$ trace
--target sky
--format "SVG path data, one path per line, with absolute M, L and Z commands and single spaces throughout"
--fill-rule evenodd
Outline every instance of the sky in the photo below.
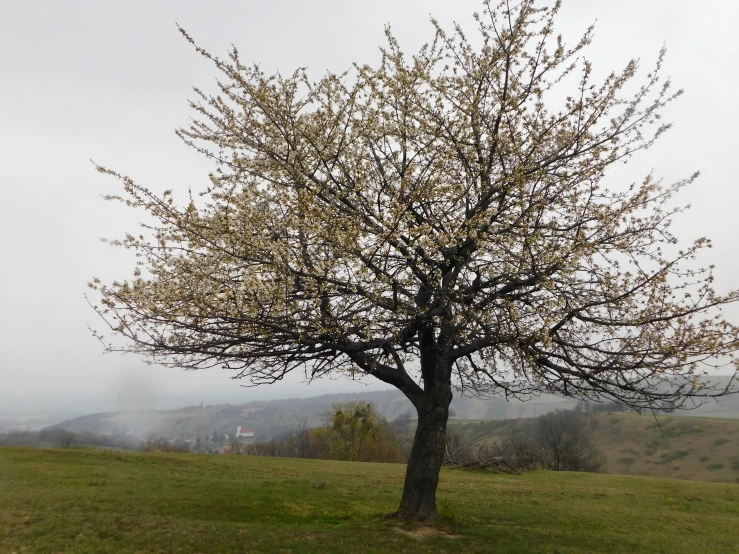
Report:
M 372 2 L 276 0 L 127 0 L 0 0 L 0 414 L 46 414 L 73 415 L 131 407 L 171 408 L 196 403 L 234 402 L 384 388 L 381 383 L 318 382 L 307 385 L 299 374 L 271 387 L 244 388 L 223 369 L 193 372 L 147 365 L 134 355 L 105 354 L 88 329 L 99 322 L 83 296 L 93 275 L 107 281 L 129 277 L 133 268 L 131 256 L 99 241 L 136 230 L 139 214 L 103 200 L 101 195 L 118 193 L 118 181 L 95 172 L 92 161 L 118 171 L 155 190 L 173 189 L 181 199 L 190 187 L 202 187 L 212 166 L 177 139 L 173 130 L 189 123 L 193 85 L 213 91 L 217 72 L 178 34 L 177 23 L 186 29 L 201 46 L 222 57 L 236 44 L 244 61 L 259 62 L 265 71 L 288 74 L 305 65 L 313 78 L 349 68 L 352 62 L 376 64 L 388 23 L 407 54 L 433 38 L 430 15 L 447 28 L 456 20 L 472 33 L 471 14 L 482 7 L 479 0 L 376 0 Z M 685 94 L 664 113 L 675 125 L 656 145 L 613 174 L 612 179 L 639 180 L 651 169 L 669 183 L 701 170 L 699 181 L 677 199 L 693 208 L 675 220 L 674 233 L 685 242 L 707 235 L 715 246 L 700 261 L 716 265 L 716 287 L 721 293 L 739 287 L 738 184 L 734 165 L 739 155 L 739 43 L 736 39 L 739 3 L 734 0 L 566 0 L 555 29 L 571 44 L 595 21 L 595 41 L 586 53 L 599 76 L 621 68 L 632 58 L 641 58 L 645 74 L 663 44 L 667 47 L 665 71 Z M 739 323 L 739 308 L 726 311 L 732 320 Z

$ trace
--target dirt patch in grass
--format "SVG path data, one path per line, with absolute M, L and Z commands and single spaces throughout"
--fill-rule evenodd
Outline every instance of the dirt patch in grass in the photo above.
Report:
M 413 528 L 408 528 L 396 527 L 397 532 L 408 537 L 420 540 L 426 539 L 432 537 L 445 537 L 451 539 L 460 538 L 461 535 L 457 535 L 449 533 L 437 528 L 429 526 L 417 526 Z

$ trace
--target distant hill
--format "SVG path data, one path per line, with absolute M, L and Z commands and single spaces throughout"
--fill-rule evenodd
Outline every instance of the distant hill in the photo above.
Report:
M 310 426 L 320 425 L 323 414 L 335 403 L 362 400 L 373 402 L 384 417 L 390 420 L 407 413 L 415 414 L 413 406 L 399 391 L 376 391 L 364 393 L 333 394 L 307 398 L 255 401 L 239 405 L 191 406 L 173 410 L 150 410 L 114 412 L 94 414 L 60 422 L 52 427 L 61 428 L 74 432 L 90 432 L 100 434 L 131 432 L 141 436 L 153 435 L 168 437 L 197 437 L 214 431 L 231 433 L 240 425 L 253 429 L 260 440 L 268 439 L 295 426 L 299 420 L 305 419 Z M 575 405 L 575 401 L 548 395 L 542 395 L 527 402 L 507 401 L 503 398 L 481 399 L 458 397 L 451 403 L 455 417 L 466 419 L 505 419 L 536 416 L 560 408 L 569 408 Z
M 361 400 L 372 401 L 384 417 L 391 420 L 405 413 L 415 414 L 413 407 L 401 392 L 389 390 L 360 393 L 331 394 L 313 397 L 250 402 L 238 405 L 191 406 L 173 410 L 149 410 L 100 413 L 63 421 L 50 427 L 61 428 L 74 432 L 89 432 L 99 434 L 131 432 L 143 437 L 151 435 L 173 438 L 180 437 L 191 438 L 215 432 L 233 433 L 238 425 L 253 429 L 259 440 L 265 440 L 296 426 L 299 420 L 305 419 L 310 426 L 320 425 L 323 414 L 335 403 Z M 544 394 L 524 402 L 496 397 L 489 399 L 480 399 L 457 396 L 452 403 L 452 417 L 461 420 L 501 420 L 533 417 L 559 409 L 573 408 L 576 404 L 575 400 Z M 719 402 L 713 401 L 690 412 L 680 412 L 685 415 L 739 418 L 739 395 L 731 395 Z M 713 377 L 713 381 L 725 381 L 727 378 Z

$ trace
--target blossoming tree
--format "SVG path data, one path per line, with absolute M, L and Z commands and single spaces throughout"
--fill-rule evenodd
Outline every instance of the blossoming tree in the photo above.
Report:
M 607 189 L 602 181 L 607 168 L 650 146 L 669 126 L 659 122 L 660 109 L 679 95 L 661 76 L 663 51 L 641 85 L 628 92 L 638 67 L 634 61 L 595 84 L 583 52 L 592 38 L 592 28 L 570 48 L 552 30 L 559 4 L 539 8 L 533 0 L 487 2 L 477 18 L 479 37 L 475 47 L 459 28 L 448 34 L 434 20 L 435 39 L 407 59 L 389 30 L 379 66 L 356 65 L 347 73 L 311 80 L 303 69 L 286 78 L 243 63 L 235 47 L 224 61 L 212 55 L 182 33 L 222 74 L 216 96 L 196 89 L 196 120 L 177 134 L 215 164 L 206 191 L 180 206 L 169 191 L 159 195 L 112 170 L 97 168 L 121 179 L 124 193 L 111 197 L 152 216 L 146 232 L 115 242 L 137 253 L 139 264 L 130 280 L 106 284 L 95 278 L 90 286 L 99 292 L 95 308 L 122 342 L 105 342 L 107 348 L 142 353 L 152 361 L 188 369 L 225 366 L 255 384 L 272 383 L 299 369 L 312 379 L 326 375 L 371 376 L 400 389 L 417 409 L 418 422 L 398 517 L 422 520 L 436 516 L 435 499 L 452 392 L 519 397 L 545 392 L 581 398 L 611 399 L 638 408 L 681 407 L 694 400 L 729 393 L 705 383 L 706 367 L 733 364 L 739 331 L 721 316 L 721 307 L 739 298 L 737 291 L 722 295 L 713 290 L 711 268 L 700 269 L 690 260 L 710 243 L 703 238 L 679 250 L 669 229 L 671 217 L 681 209 L 670 204 L 671 195 L 698 175 L 665 187 L 650 175 L 629 186 Z

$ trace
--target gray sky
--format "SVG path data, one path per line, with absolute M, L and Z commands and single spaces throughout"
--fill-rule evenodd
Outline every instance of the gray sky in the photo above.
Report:
M 350 385 L 345 380 L 302 385 L 299 377 L 272 387 L 243 389 L 220 369 L 194 373 L 148 366 L 133 356 L 105 355 L 86 327 L 97 319 L 82 297 L 92 276 L 107 280 L 128 278 L 133 267 L 130 256 L 97 240 L 136 230 L 138 214 L 102 200 L 99 195 L 118 192 L 118 181 L 96 174 L 89 159 L 128 175 L 155 190 L 174 189 L 175 195 L 204 185 L 210 166 L 176 138 L 172 130 L 189 122 L 191 85 L 213 90 L 215 68 L 197 55 L 179 34 L 174 23 L 179 23 L 205 48 L 222 57 L 233 42 L 244 59 L 261 63 L 265 70 L 291 73 L 297 66 L 307 66 L 313 77 L 347 69 L 353 61 L 374 64 L 384 40 L 383 27 L 387 22 L 408 54 L 432 37 L 429 13 L 446 25 L 456 19 L 472 33 L 471 14 L 482 6 L 478 0 L 376 0 L 372 2 L 273 0 L 167 0 L 0 0 L 0 414 L 44 412 L 81 413 L 114 409 L 120 393 L 125 405 L 168 407 L 192 403 L 233 402 L 381 387 L 373 383 Z M 694 206 L 674 224 L 678 236 L 687 241 L 706 235 L 715 246 L 702 261 L 716 264 L 716 287 L 724 292 L 739 285 L 739 247 L 736 215 L 739 193 L 734 163 L 739 155 L 739 46 L 735 26 L 739 18 L 739 2 L 732 0 L 566 0 L 557 28 L 571 44 L 597 18 L 595 42 L 588 51 L 598 76 L 623 67 L 631 57 L 642 58 L 645 73 L 663 43 L 668 49 L 666 72 L 685 93 L 665 114 L 676 126 L 651 149 L 614 174 L 614 179 L 640 180 L 651 167 L 669 183 L 700 169 L 703 176 L 677 200 Z M 739 309 L 728 311 L 739 322 Z

